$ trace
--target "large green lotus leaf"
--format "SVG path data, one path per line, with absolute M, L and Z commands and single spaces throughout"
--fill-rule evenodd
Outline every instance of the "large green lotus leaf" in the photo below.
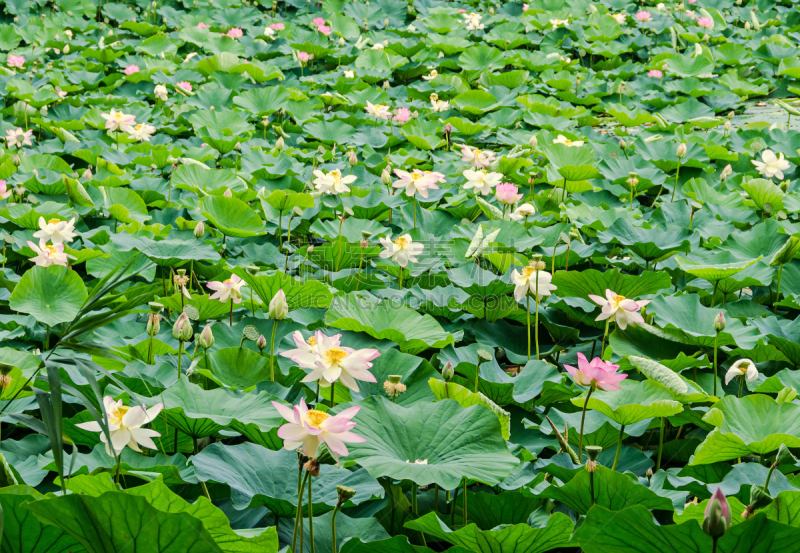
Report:
M 435 397 L 428 384 L 430 379 L 441 379 L 441 376 L 428 361 L 420 357 L 409 355 L 401 352 L 394 348 L 381 351 L 381 356 L 372 361 L 373 365 L 370 370 L 376 381 L 375 383 L 362 381 L 358 382 L 359 392 L 350 392 L 351 400 L 356 401 L 375 395 L 381 396 L 385 394 L 383 386 L 391 375 L 401 376 L 401 383 L 407 387 L 406 391 L 398 396 L 396 400 L 397 404 L 408 405 L 420 401 L 431 402 Z
M 779 493 L 772 502 L 763 511 L 768 518 L 789 526 L 800 527 L 800 491 L 787 490 Z
M 605 298 L 606 290 L 610 290 L 619 295 L 634 299 L 645 295 L 654 294 L 671 286 L 671 280 L 668 273 L 664 271 L 658 272 L 646 271 L 639 275 L 633 275 L 621 274 L 618 268 L 603 272 L 593 269 L 579 271 L 558 271 L 553 276 L 553 284 L 558 287 L 557 293 L 559 297 L 586 297 L 591 293 Z
M 226 484 L 231 487 L 231 501 L 234 507 L 240 510 L 263 505 L 279 516 L 294 517 L 297 504 L 297 452 L 283 449 L 273 451 L 252 443 L 244 443 L 231 446 L 215 443 L 191 458 L 198 479 Z M 319 477 L 313 478 L 313 509 L 315 515 L 332 510 L 338 501 L 337 485 L 343 485 L 355 489 L 357 493 L 347 504 L 352 506 L 383 496 L 384 491 L 381 485 L 363 469 L 354 471 L 323 464 Z M 307 499 L 304 508 L 307 513 Z
M 386 339 L 396 342 L 404 353 L 417 354 L 429 348 L 441 349 L 455 341 L 454 336 L 444 330 L 434 318 L 428 315 L 421 315 L 407 306 L 397 304 L 387 300 L 377 303 L 366 301 L 353 294 L 333 298 L 325 317 L 325 323 L 330 327 L 366 333 L 377 339 Z
M 490 66 L 493 64 L 503 65 L 499 63 L 503 58 L 503 51 L 486 45 L 478 45 L 469 48 L 460 55 L 458 63 L 461 68 L 468 71 L 485 71 L 490 70 Z
M 590 474 L 585 470 L 581 470 L 568 482 L 561 486 L 552 485 L 544 490 L 539 496 L 556 500 L 566 505 L 580 514 L 587 514 L 592 506 L 596 504 L 616 512 L 633 505 L 641 505 L 651 510 L 673 510 L 672 500 L 662 497 L 647 487 L 632 480 L 629 476 L 602 466 L 598 466 L 594 476 L 594 501 L 592 501 L 590 481 Z
M 715 64 L 713 58 L 709 55 L 704 55 L 696 57 L 676 55 L 667 60 L 667 70 L 671 75 L 675 75 L 679 77 L 692 77 L 704 74 L 709 74 L 713 72 Z
M 38 322 L 52 327 L 58 324 L 72 321 L 78 314 L 81 307 L 88 298 L 88 293 L 82 278 L 74 271 L 63 266 L 53 265 L 49 267 L 34 267 L 25 272 L 9 297 L 9 307 L 13 310 L 32 315 Z
M 227 236 L 240 237 L 246 237 L 262 235 L 266 233 L 264 221 L 244 202 L 235 197 L 217 196 L 205 196 L 199 204 L 199 211 L 221 232 Z
M 289 94 L 287 90 L 279 86 L 269 86 L 271 87 L 256 88 L 243 91 L 232 100 L 234 104 L 253 114 L 261 116 L 273 113 L 288 106 Z
M 246 188 L 245 183 L 232 172 L 228 170 L 223 170 L 212 169 L 205 166 L 192 164 L 190 165 L 182 165 L 177 168 L 172 176 L 172 183 L 176 188 L 190 190 L 200 196 L 204 195 L 201 191 L 208 193 L 218 189 L 230 189 L 236 191 L 242 190 Z
M 575 534 L 575 538 L 586 553 L 692 553 L 708 553 L 712 547 L 712 538 L 706 534 L 695 520 L 676 525 L 656 525 L 651 512 L 642 506 L 634 506 L 615 512 L 600 506 L 591 509 L 584 522 Z M 733 525 L 718 541 L 718 553 L 781 553 L 794 549 L 800 537 L 800 530 L 768 519 L 763 513 L 759 513 L 741 524 Z
M 405 526 L 476 553 L 542 553 L 571 545 L 570 538 L 574 525 L 568 516 L 562 513 L 554 513 L 547 520 L 546 526 L 539 528 L 533 528 L 525 523 L 499 527 L 492 530 L 480 530 L 476 524 L 470 524 L 458 530 L 452 530 L 433 513 L 429 513 L 416 520 L 407 522 Z
M 268 432 L 284 423 L 283 419 L 270 402 L 274 397 L 267 393 L 256 394 L 252 393 L 244 394 L 232 392 L 224 388 L 205 390 L 199 386 L 191 383 L 188 378 L 181 378 L 176 385 L 170 387 L 159 396 L 164 405 L 164 413 L 169 423 L 183 432 L 195 438 L 201 438 L 213 435 L 221 429 L 227 427 L 254 425 L 260 432 Z
M 317 121 L 308 123 L 304 126 L 304 130 L 310 137 L 325 143 L 345 143 L 349 141 L 355 133 L 355 128 L 341 121 L 335 120 L 330 121 Z
M 121 491 L 109 491 L 97 497 L 79 494 L 41 499 L 25 504 L 24 508 L 30 510 L 42 522 L 62 529 L 83 546 L 88 553 L 115 553 L 126 550 L 146 551 L 154 553 L 223 553 L 201 521 L 186 513 L 172 513 L 159 510 L 150 505 L 145 497 L 138 497 Z
M 292 192 L 286 192 L 282 190 L 274 190 L 264 199 L 269 205 L 282 212 L 289 211 L 296 207 L 303 209 L 314 207 L 314 200 L 308 193 Z M 345 223 L 350 220 L 348 218 Z
M 679 267 L 688 274 L 698 277 L 713 283 L 733 276 L 760 260 L 760 258 L 735 263 L 707 264 L 686 259 L 680 256 L 674 256 Z
M 476 524 L 483 530 L 490 530 L 500 525 L 519 524 L 527 523 L 529 515 L 541 506 L 541 502 L 538 498 L 530 497 L 521 492 L 515 491 L 507 491 L 501 494 L 495 494 L 483 492 L 474 493 L 468 491 L 468 502 L 469 520 Z
M 758 178 L 745 182 L 741 184 L 742 189 L 746 191 L 758 209 L 763 210 L 766 205 L 770 204 L 775 212 L 784 209 L 784 193 L 780 187 L 770 180 Z
M 151 219 L 151 215 L 148 212 L 147 206 L 142 198 L 133 189 L 122 187 L 109 187 L 102 186 L 98 187 L 90 187 L 88 191 L 95 205 L 104 207 L 116 219 L 121 222 L 126 223 L 138 222 L 143 223 Z
M 389 539 L 390 535 L 378 519 L 373 517 L 352 518 L 343 513 L 337 513 L 335 521 L 336 525 L 337 549 L 342 552 L 349 541 L 355 538 L 364 539 L 371 543 Z M 315 508 L 313 521 L 314 531 L 314 544 L 316 553 L 333 553 L 332 542 L 332 512 L 327 512 L 319 516 Z M 293 519 L 284 519 L 280 525 L 279 532 L 282 542 L 291 544 L 294 533 L 293 528 Z M 304 546 L 301 553 L 311 553 L 311 544 L 310 527 L 306 519 L 303 526 Z
M 168 297 L 159 298 L 158 302 L 166 308 L 181 313 L 184 306 L 190 305 L 196 309 L 198 314 L 197 320 L 200 321 L 223 319 L 229 314 L 230 308 L 230 302 L 220 302 L 218 298 L 212 300 L 208 294 L 204 295 L 197 293 L 192 293 L 191 299 L 186 298 L 182 293 L 178 292 Z M 247 300 L 248 300 L 246 292 L 244 298 L 245 305 L 249 306 Z
M 501 482 L 519 463 L 518 459 L 511 455 L 501 434 L 501 426 L 497 417 L 487 408 L 477 405 L 464 409 L 454 400 L 442 400 L 425 407 L 420 404 L 405 408 L 380 397 L 373 396 L 360 403 L 363 407 L 356 417 L 357 426 L 354 431 L 365 438 L 367 442 L 350 444 L 350 458 L 365 468 L 375 477 L 388 476 L 397 480 L 409 479 L 421 486 L 437 483 L 443 488 L 453 490 L 464 477 L 492 485 Z M 427 460 L 427 464 L 416 464 L 415 460 Z
M 736 458 L 753 453 L 763 455 L 776 451 L 782 443 L 789 447 L 800 447 L 800 406 L 792 403 L 778 403 L 772 398 L 763 394 L 752 394 L 740 399 L 734 396 L 727 396 L 720 401 L 704 416 L 703 420 L 718 427 L 707 436 L 705 441 L 697 448 L 691 464 L 707 464 Z
M 753 320 L 753 324 L 758 328 L 758 330 L 769 338 L 769 343 L 774 346 L 782 353 L 796 366 L 800 365 L 800 317 L 790 321 L 776 317 L 760 317 Z
M 704 307 L 700 302 L 699 296 L 695 294 L 687 294 L 680 296 L 657 296 L 648 306 L 648 313 L 656 313 L 655 323 L 679 341 L 703 347 L 714 347 L 716 333 L 713 327 L 714 318 L 722 311 L 718 309 Z M 756 346 L 760 337 L 759 331 L 755 327 L 746 326 L 737 319 L 727 316 L 726 328 L 719 333 L 718 346 L 737 346 L 743 349 L 749 349 Z
M 544 361 L 532 359 L 525 364 L 514 377 L 510 376 L 495 362 L 481 363 L 479 390 L 492 397 L 495 402 L 503 406 L 515 402 L 521 404 L 531 401 L 544 391 L 561 386 L 563 378 L 557 367 Z M 475 356 L 469 360 L 472 366 L 468 370 L 474 373 Z
M 681 251 L 686 252 L 690 251 L 700 245 L 697 235 L 684 228 L 676 230 L 665 230 L 657 228 L 647 229 L 643 227 L 633 226 L 629 219 L 619 218 L 605 231 L 598 232 L 597 236 L 600 243 L 619 243 L 646 260 L 651 261 L 663 256 L 668 253 Z
M 227 347 L 212 352 L 206 356 L 210 363 L 209 372 L 217 379 L 224 384 L 242 390 L 251 388 L 260 382 L 270 380 L 269 356 L 262 356 L 250 349 L 243 347 Z M 205 359 L 198 365 L 198 369 L 206 369 Z
M 553 169 L 555 169 L 562 179 L 569 181 L 580 181 L 598 178 L 600 174 L 590 148 L 586 147 L 572 147 L 561 144 L 551 144 L 543 147 L 543 152 L 550 162 Z
M 691 520 L 695 520 L 701 527 L 705 517 L 705 510 L 710 499 L 706 499 L 699 503 L 688 502 L 682 514 L 675 513 L 673 519 L 676 524 L 682 524 Z M 746 506 L 735 496 L 727 496 L 729 506 L 731 510 L 731 524 L 734 525 L 745 521 L 741 516 L 745 510 Z
M 196 111 L 189 119 L 196 132 L 203 127 L 207 127 L 221 131 L 228 131 L 224 134 L 237 135 L 247 132 L 253 128 L 244 120 L 238 112 L 231 110 L 219 110 L 213 109 L 209 110 Z
M 68 553 L 82 551 L 80 544 L 60 527 L 44 523 L 22 505 L 40 499 L 42 495 L 31 487 L 22 485 L 7 486 L 0 491 L 0 505 L 2 509 L 3 523 L 2 552 L 37 553 Z
M 225 553 L 274 553 L 278 551 L 278 536 L 275 528 L 263 528 L 251 530 L 247 536 L 240 535 L 232 529 L 226 515 L 210 501 L 202 496 L 190 503 L 169 489 L 162 481 L 156 480 L 142 486 L 127 489 L 126 493 L 132 496 L 144 497 L 153 508 L 170 513 L 185 513 L 202 521 L 203 526 L 214 539 L 219 548 Z M 115 490 L 109 473 L 102 473 L 95 476 L 80 476 L 70 479 L 68 488 L 74 493 L 97 497 L 106 492 Z
M 213 246 L 197 240 L 184 240 L 174 239 L 156 240 L 143 236 L 134 236 L 124 233 L 111 235 L 111 240 L 116 248 L 120 252 L 138 251 L 162 266 L 172 266 L 183 265 L 187 261 L 208 261 L 214 263 L 221 258 Z
M 323 282 L 316 280 L 299 280 L 283 272 L 277 272 L 271 275 L 263 274 L 253 275 L 241 267 L 232 269 L 233 273 L 241 277 L 258 296 L 264 304 L 268 304 L 277 293 L 282 289 L 286 297 L 290 310 L 305 308 L 316 308 L 320 309 L 327 308 L 331 303 L 332 295 L 329 289 Z
M 671 416 L 683 411 L 683 406 L 668 389 L 658 382 L 648 380 L 640 382 L 626 379 L 619 383 L 622 388 L 616 391 L 608 391 L 598 390 L 592 393 L 588 403 L 588 408 L 597 410 L 619 424 L 629 425 L 650 418 Z M 585 394 L 579 397 L 572 398 L 571 402 L 578 407 L 583 407 L 585 400 Z
M 439 379 L 431 378 L 428 383 L 437 400 L 448 399 L 452 399 L 459 403 L 462 407 L 468 407 L 474 405 L 481 405 L 492 411 L 497 417 L 500 422 L 502 435 L 505 440 L 510 440 L 510 413 L 504 410 L 496 404 L 490 399 L 480 392 L 474 392 L 455 382 L 445 382 Z

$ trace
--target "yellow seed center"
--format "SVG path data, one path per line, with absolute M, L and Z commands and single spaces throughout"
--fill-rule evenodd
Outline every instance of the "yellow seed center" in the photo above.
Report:
M 48 221 L 48 224 L 57 224 L 61 222 L 61 220 L 57 218 L 53 218 Z
M 312 427 L 319 428 L 323 422 L 332 416 L 322 411 L 316 410 L 309 410 L 307 413 L 307 418 Z
M 625 296 L 619 295 L 615 295 L 617 296 L 614 296 L 613 300 L 615 303 L 619 303 L 627 299 Z
M 109 415 L 109 423 L 119 426 L 122 424 L 122 420 L 124 416 L 130 409 L 130 407 L 122 405 L 122 406 L 115 407 L 113 411 Z
M 54 246 L 50 245 L 44 246 L 52 257 L 58 253 L 57 249 Z
M 404 248 L 408 246 L 408 241 L 407 239 L 403 237 L 398 237 L 394 242 L 395 246 L 399 248 Z
M 522 276 L 527 278 L 531 276 L 536 271 L 536 267 L 532 266 L 526 266 L 528 267 L 524 267 L 522 272 Z
M 342 178 L 341 172 L 337 169 L 332 171 L 329 174 L 334 180 L 337 185 L 341 182 L 341 176 Z
M 224 280 L 224 283 L 226 284 L 231 283 L 231 279 L 228 279 Z
M 314 336 L 312 336 L 307 339 L 307 343 L 312 346 L 313 346 L 317 345 L 317 342 Z
M 416 173 L 416 172 L 411 175 L 412 180 L 416 180 L 424 178 L 425 175 L 422 173 Z
M 746 374 L 747 371 L 749 367 L 749 363 L 747 362 L 742 362 L 739 366 L 738 368 L 742 374 Z
M 342 349 L 337 347 L 333 347 L 326 351 L 324 355 L 327 361 L 331 364 L 336 364 L 340 362 L 347 357 L 347 353 Z

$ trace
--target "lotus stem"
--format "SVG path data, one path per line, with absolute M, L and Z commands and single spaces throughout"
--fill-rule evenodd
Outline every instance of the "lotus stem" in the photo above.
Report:
M 335 405 L 335 382 L 336 384 L 335 380 L 331 385 L 330 406 L 332 409 Z
M 280 211 L 279 214 L 279 224 L 278 228 L 279 242 L 279 246 L 282 251 L 283 247 L 282 226 L 282 211 Z
M 772 464 L 770 466 L 763 489 L 765 493 L 767 493 L 769 484 L 773 473 L 778 463 L 777 458 L 776 456 L 776 461 Z
M 604 333 L 601 343 L 601 347 L 600 356 L 602 358 L 604 354 L 605 347 L 605 343 L 608 335 L 608 332 L 610 324 L 610 318 L 605 320 L 606 321 Z
M 302 552 L 303 542 L 303 522 L 302 511 L 303 493 L 308 476 L 308 472 L 300 481 L 299 475 L 302 474 L 302 465 L 301 463 L 298 475 L 298 481 L 300 482 L 298 490 L 298 504 L 296 514 L 294 530 L 292 541 L 292 547 L 291 549 L 292 553 L 296 552 L 297 539 L 299 533 L 301 553 Z
M 712 540 L 712 548 L 711 553 L 717 553 L 717 545 L 718 539 L 717 537 L 713 537 Z
M 310 549 L 311 553 L 315 553 L 314 529 L 313 528 L 313 513 L 312 490 L 313 486 L 312 485 L 312 476 L 309 476 L 308 487 L 308 499 L 309 521 L 309 541 Z M 301 550 L 302 553 L 302 547 Z
M 714 383 L 713 388 L 714 392 L 714 396 L 717 396 L 717 390 L 718 358 L 718 341 L 719 331 L 717 331 L 715 337 L 713 352 L 714 364 Z
M 340 215 L 339 236 L 338 245 L 337 260 L 335 268 L 335 271 L 338 272 L 340 268 L 341 257 L 342 253 L 342 227 L 344 219 L 344 208 L 343 208 L 341 217 Z
M 539 360 L 540 358 L 539 342 L 538 333 L 539 308 L 539 301 L 538 294 L 536 299 L 535 314 L 535 318 L 534 331 L 535 339 L 536 359 Z M 537 293 L 538 291 L 538 279 L 537 281 Z
M 229 326 L 232 327 L 232 317 L 234 304 L 232 298 L 230 303 L 229 322 Z
M 594 387 L 589 387 L 588 391 L 582 410 L 581 423 L 579 436 L 578 449 L 578 464 L 580 464 L 582 459 L 582 445 L 584 430 L 585 416 L 589 400 Z
M 184 340 L 180 340 L 179 342 L 178 361 L 177 366 L 178 376 L 178 380 L 180 380 L 182 373 L 181 362 L 182 364 L 182 356 L 184 344 Z
M 272 332 L 271 341 L 270 364 L 270 381 L 273 382 L 275 381 L 274 372 L 274 349 L 276 333 L 277 323 L 277 319 L 274 319 L 274 322 Z
M 616 470 L 617 465 L 620 455 L 624 434 L 625 425 L 621 425 L 620 432 L 616 452 L 612 467 L 612 470 Z
M 451 528 L 455 527 L 455 510 L 456 504 L 458 497 L 460 486 L 457 486 L 454 491 L 452 500 L 451 505 Z
M 359 260 L 359 264 L 357 274 L 356 286 L 355 290 L 358 291 L 359 289 L 361 274 L 362 267 L 364 258 L 364 249 L 366 249 L 362 247 L 361 250 L 361 254 Z
M 738 398 L 741 399 L 742 395 L 745 378 L 744 376 L 743 376 L 739 378 Z
M 332 533 L 332 552 L 337 553 L 336 534 L 336 524 L 335 526 L 336 515 L 339 510 L 339 506 L 338 502 L 332 513 L 331 523 Z
M 121 451 L 117 456 L 116 471 L 115 479 L 115 483 L 118 487 L 120 478 L 121 458 Z
M 656 471 L 660 470 L 661 466 L 662 455 L 663 445 L 665 433 L 665 421 L 664 417 L 660 417 L 660 424 L 659 443 L 657 460 Z
M 398 277 L 398 289 L 402 289 L 403 285 L 403 280 L 404 268 L 400 266 L 400 271 Z
M 783 262 L 779 265 L 777 285 L 776 296 L 775 300 L 773 304 L 773 313 L 777 313 L 777 304 L 780 300 L 780 296 L 781 280 L 782 276 Z
M 434 493 L 435 491 L 434 502 L 434 511 L 438 513 L 439 505 L 439 485 L 435 483 Z
M 527 353 L 528 361 L 532 360 L 531 359 L 531 334 L 530 329 L 531 331 L 529 303 L 530 296 L 528 295 L 526 298 L 526 313 L 527 335 Z
M 413 216 L 413 228 L 416 229 L 417 227 L 416 213 L 417 211 L 417 200 L 416 195 L 413 199 L 413 211 L 414 209 Z
M 590 506 L 594 506 L 595 502 L 594 495 L 595 495 L 594 490 L 594 478 L 595 472 L 596 471 L 593 470 L 589 471 L 590 493 Z
M 463 506 L 463 527 L 467 527 L 468 515 L 468 509 L 467 486 L 467 478 L 465 475 L 464 479 Z
M 678 165 L 676 170 L 675 183 L 673 189 L 671 200 L 671 202 L 674 202 L 674 198 L 676 190 L 677 190 L 679 174 L 681 165 L 681 161 L 679 158 L 678 163 Z

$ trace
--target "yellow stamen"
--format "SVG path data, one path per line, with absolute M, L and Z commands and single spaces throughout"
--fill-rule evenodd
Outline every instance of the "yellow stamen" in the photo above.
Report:
M 619 303 L 627 299 L 625 296 L 619 295 L 615 295 L 612 302 Z
M 336 364 L 340 362 L 347 357 L 347 353 L 342 348 L 334 347 L 327 350 L 324 355 L 329 364 Z
M 404 236 L 403 238 L 402 236 L 397 238 L 394 242 L 395 246 L 402 249 L 402 248 L 406 248 L 408 245 L 408 241 Z
M 328 419 L 332 416 L 322 411 L 316 410 L 309 410 L 307 413 L 307 418 L 310 425 L 318 429 L 322 423 Z
M 530 277 L 532 274 L 536 272 L 536 267 L 532 266 L 528 266 L 523 268 L 522 272 L 522 276 L 526 278 Z
M 52 218 L 46 223 L 51 224 L 57 224 L 61 222 L 61 220 L 57 218 Z
M 130 410 L 129 406 L 122 405 L 120 406 L 114 407 L 112 411 L 108 414 L 109 422 L 117 426 L 121 426 L 124 415 Z
M 231 283 L 231 279 L 227 279 L 222 282 L 226 283 L 224 284 Z
M 56 248 L 55 247 L 51 245 L 47 245 L 46 247 L 45 245 L 46 250 L 48 251 L 51 256 L 55 256 L 58 252 Z
M 312 346 L 313 346 L 317 345 L 317 342 L 314 336 L 312 336 L 307 339 L 307 343 Z

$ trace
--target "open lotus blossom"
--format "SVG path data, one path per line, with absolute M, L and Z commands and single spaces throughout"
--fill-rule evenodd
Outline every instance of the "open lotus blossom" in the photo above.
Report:
M 391 116 L 391 112 L 389 107 L 381 104 L 372 104 L 371 102 L 367 101 L 366 109 L 367 113 L 374 116 L 379 119 L 387 119 Z
M 13 68 L 23 68 L 25 61 L 25 57 L 20 55 L 9 54 L 7 60 L 7 66 Z
M 766 149 L 761 152 L 761 161 L 751 160 L 751 162 L 762 176 L 770 179 L 776 177 L 780 180 L 784 179 L 784 171 L 789 169 L 790 163 L 784 159 L 784 155 L 781 151 L 778 158 L 772 150 Z
M 338 195 L 350 191 L 349 185 L 356 181 L 357 177 L 354 175 L 343 176 L 339 169 L 335 169 L 326 174 L 319 170 L 314 170 L 313 173 L 316 178 L 313 182 L 317 191 L 322 194 Z
M 559 134 L 556 139 L 552 139 L 554 144 L 562 144 L 568 147 L 582 147 L 585 142 L 581 140 L 576 140 L 574 141 L 567 138 L 566 136 Z
M 321 17 L 317 17 L 312 20 L 312 25 L 317 27 L 325 24 L 325 19 Z
M 139 72 L 140 68 L 136 65 L 135 64 L 131 64 L 126 67 L 123 72 L 124 74 L 129 76 Z
M 105 128 L 110 131 L 119 131 L 126 132 L 131 126 L 135 125 L 135 116 L 131 115 L 125 114 L 112 108 L 108 114 L 103 113 L 101 116 L 106 121 Z
M 130 127 L 127 131 L 130 137 L 136 140 L 149 142 L 152 135 L 156 132 L 156 128 L 147 124 L 143 123 Z
M 521 220 L 528 217 L 535 215 L 535 208 L 532 204 L 528 203 L 524 203 L 511 213 L 509 216 L 512 220 Z
M 466 170 L 462 173 L 467 180 L 464 189 L 468 190 L 472 189 L 476 194 L 487 195 L 491 193 L 493 189 L 502 179 L 503 175 L 500 173 L 486 171 L 481 169 L 476 171 Z
M 495 191 L 495 197 L 500 203 L 508 205 L 513 205 L 523 197 L 523 194 L 518 194 L 518 187 L 511 183 L 505 182 L 496 186 Z
M 211 27 L 211 26 L 203 22 L 199 22 L 197 25 L 197 28 L 203 29 L 207 29 Z
M 25 131 L 18 127 L 17 129 L 10 129 L 6 131 L 6 140 L 9 148 L 16 146 L 18 148 L 22 148 L 23 145 L 30 146 L 32 145 L 31 138 L 33 133 L 32 129 Z
M 223 36 L 227 36 L 233 39 L 237 39 L 242 37 L 244 33 L 243 32 L 241 28 L 235 27 L 231 29 Z
M 749 382 L 755 381 L 758 377 L 759 373 L 754 362 L 746 357 L 735 362 L 727 371 L 725 377 L 725 385 L 729 384 L 731 380 L 737 377 L 743 377 Z
M 446 111 L 450 109 L 450 105 L 448 101 L 440 100 L 431 100 L 431 110 L 436 113 L 442 112 Z
M 610 14 L 618 24 L 622 25 L 625 24 L 627 18 L 627 14 L 623 13 L 618 13 L 614 14 Z
M 599 388 L 606 391 L 613 391 L 621 389 L 618 383 L 627 378 L 628 374 L 616 373 L 620 367 L 596 356 L 590 363 L 582 353 L 578 353 L 578 368 L 565 364 L 564 366 L 577 385 L 595 388 Z
M 652 15 L 647 11 L 643 11 L 636 12 L 635 16 L 636 20 L 640 22 L 648 22 L 652 20 Z
M 475 31 L 484 29 L 485 25 L 481 22 L 482 16 L 479 14 L 473 12 L 468 14 L 465 13 L 461 15 L 464 17 L 464 22 L 466 26 L 466 30 L 471 31 Z
M 140 446 L 154 450 L 158 448 L 151 438 L 162 436 L 154 430 L 141 428 L 146 424 L 153 422 L 164 407 L 162 402 L 148 409 L 143 406 L 124 406 L 122 400 L 114 401 L 112 397 L 106 395 L 103 400 L 106 413 L 111 443 L 109 448 L 106 435 L 98 421 L 92 421 L 76 424 L 77 427 L 90 432 L 99 432 L 101 442 L 105 444 L 107 454 L 116 458 L 127 446 L 137 452 L 141 452 Z
M 653 69 L 649 71 L 647 75 L 650 77 L 657 78 L 662 78 L 663 74 L 661 70 Z
M 76 259 L 75 257 L 64 253 L 64 244 L 48 245 L 44 240 L 40 240 L 38 245 L 28 240 L 27 244 L 37 255 L 30 260 L 38 266 L 47 267 L 54 265 L 66 266 L 68 263 L 68 259 Z
M 317 30 L 322 34 L 326 36 L 329 36 L 332 32 L 332 28 L 329 26 L 324 25 L 320 25 Z
M 429 198 L 428 189 L 439 189 L 436 178 L 432 173 L 425 173 L 415 168 L 411 173 L 396 168 L 394 172 L 400 178 L 391 185 L 395 188 L 405 188 L 405 192 L 407 196 L 412 197 L 417 193 L 424 198 Z
M 352 70 L 344 70 L 343 73 L 345 78 L 351 79 L 355 78 L 355 72 Z
M 379 238 L 380 243 L 384 246 L 385 250 L 380 253 L 380 257 L 386 259 L 390 258 L 394 261 L 401 267 L 406 268 L 409 262 L 418 262 L 417 256 L 421 254 L 424 249 L 424 245 L 418 242 L 414 242 L 409 234 L 405 234 L 397 238 L 393 242 L 389 239 L 382 237 Z
M 434 69 L 432 69 L 430 73 L 428 75 L 422 76 L 422 79 L 426 81 L 430 81 L 434 79 L 438 76 L 438 72 Z
M 324 442 L 338 463 L 340 455 L 345 456 L 349 454 L 345 443 L 361 443 L 366 441 L 364 438 L 350 431 L 357 424 L 351 420 L 362 407 L 357 406 L 346 409 L 333 417 L 328 413 L 314 409 L 308 409 L 305 400 L 301 398 L 299 405 L 295 405 L 292 409 L 280 403 L 273 401 L 274 406 L 280 414 L 287 422 L 278 429 L 278 436 L 284 440 L 284 448 L 288 450 L 295 450 L 301 447 L 304 454 L 313 458 L 317 455 L 319 445 Z
M 168 99 L 168 91 L 165 85 L 156 85 L 154 88 L 154 95 L 158 100 L 165 101 Z
M 701 27 L 708 29 L 712 29 L 714 26 L 714 22 L 712 18 L 710 17 L 701 17 L 697 19 L 696 23 Z
M 378 382 L 369 370 L 372 366 L 371 361 L 380 356 L 379 350 L 373 349 L 364 349 L 358 350 L 340 345 L 341 335 L 327 336 L 319 330 L 314 335 L 316 345 L 311 349 L 314 356 L 313 366 L 307 367 L 308 354 L 299 354 L 291 359 L 302 357 L 305 366 L 313 371 L 304 377 L 303 382 L 313 382 L 318 381 L 323 388 L 337 381 L 353 391 L 359 391 L 357 381 Z
M 11 196 L 13 192 L 8 186 L 5 180 L 0 179 L 0 199 L 4 200 Z
M 288 358 L 297 363 L 300 368 L 308 369 L 312 369 L 316 367 L 315 363 L 317 355 L 317 342 L 315 334 L 309 337 L 307 341 L 303 339 L 302 333 L 296 330 L 293 334 L 293 339 L 297 348 L 279 353 L 282 356 Z M 342 335 L 334 335 L 332 339 L 337 339 Z
M 206 286 L 210 289 L 216 291 L 208 299 L 217 299 L 224 304 L 230 301 L 239 305 L 242 301 L 241 287 L 247 284 L 237 275 L 233 275 L 224 281 L 210 281 Z
M 38 222 L 40 230 L 34 233 L 33 237 L 46 241 L 50 241 L 55 245 L 61 244 L 67 242 L 72 242 L 76 237 L 74 224 L 76 220 L 75 216 L 69 221 L 63 221 L 57 218 L 53 218 L 47 221 L 40 216 Z
M 403 124 L 409 121 L 412 116 L 412 112 L 408 108 L 402 107 L 396 110 L 394 115 L 392 119 L 398 123 Z
M 193 89 L 192 84 L 187 81 L 181 81 L 176 84 L 176 89 L 181 90 L 188 93 L 191 93 Z
M 462 157 L 462 161 L 470 163 L 473 168 L 481 168 L 488 167 L 495 158 L 495 154 L 491 151 L 477 149 L 464 145 L 461 150 Z
M 541 301 L 544 296 L 549 296 L 557 287 L 551 283 L 552 279 L 552 275 L 547 271 L 536 266 L 534 261 L 528 266 L 523 268 L 521 273 L 514 269 L 511 275 L 511 282 L 515 285 L 514 294 L 515 300 L 518 302 L 525 298 L 529 294 L 537 297 L 537 301 Z
M 550 19 L 549 22 L 552 27 L 552 30 L 556 30 L 557 28 L 561 26 L 565 27 L 569 24 L 569 20 L 567 19 L 564 20 L 560 19 Z
M 269 27 L 277 31 L 281 31 L 285 29 L 285 27 L 284 23 L 276 22 L 278 23 L 273 23 L 269 25 Z
M 594 320 L 598 321 L 605 320 L 613 317 L 621 330 L 625 330 L 629 324 L 635 324 L 644 322 L 642 315 L 637 311 L 651 302 L 651 300 L 641 300 L 635 301 L 617 294 L 609 289 L 606 289 L 606 298 L 596 295 L 589 294 L 590 299 L 602 307 L 601 314 Z

